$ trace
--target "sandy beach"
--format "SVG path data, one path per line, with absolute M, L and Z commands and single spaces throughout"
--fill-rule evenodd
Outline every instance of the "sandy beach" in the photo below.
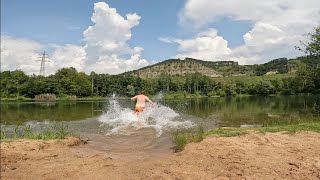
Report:
M 275 133 L 270 133 L 264 134 L 252 133 L 238 137 L 207 137 L 201 142 L 188 144 L 183 152 L 173 153 L 171 149 L 163 153 L 151 153 L 143 150 L 127 152 L 106 152 L 92 148 L 90 145 L 91 141 L 85 142 L 77 138 L 71 137 L 61 140 L 50 140 L 46 141 L 36 140 L 20 140 L 12 142 L 1 142 L 1 179 L 47 179 L 157 179 L 271 179 L 320 179 L 320 133 L 308 132 L 295 133 L 297 134 Z

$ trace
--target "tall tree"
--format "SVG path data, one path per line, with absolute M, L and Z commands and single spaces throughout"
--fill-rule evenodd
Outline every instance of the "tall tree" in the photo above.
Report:
M 310 40 L 307 42 L 300 41 L 300 42 L 302 45 L 302 47 L 297 46 L 296 48 L 304 52 L 309 55 L 316 56 L 320 56 L 320 26 L 319 26 L 315 28 L 314 27 L 314 31 L 307 34 L 309 36 Z

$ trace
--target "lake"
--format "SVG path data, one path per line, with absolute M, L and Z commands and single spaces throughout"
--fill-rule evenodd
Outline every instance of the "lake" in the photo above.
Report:
M 171 117 L 161 117 L 160 121 L 165 121 L 169 119 L 170 123 L 188 121 L 196 126 L 200 125 L 207 128 L 222 127 L 239 127 L 242 125 L 260 125 L 275 121 L 288 121 L 309 119 L 313 117 L 316 111 L 315 107 L 316 103 L 320 101 L 320 95 L 301 96 L 255 96 L 233 97 L 198 98 L 192 99 L 164 100 L 155 100 L 157 104 L 155 112 L 148 115 L 146 124 L 150 124 L 150 116 L 155 119 L 159 116 L 167 115 L 171 113 Z M 53 122 L 63 122 L 70 125 L 71 130 L 82 132 L 95 132 L 98 126 L 99 131 L 105 129 L 109 129 L 103 124 L 107 124 L 110 131 L 111 126 L 117 126 L 126 118 L 126 123 L 130 123 L 131 110 L 134 106 L 134 103 L 128 100 L 110 98 L 109 100 L 101 101 L 72 101 L 50 102 L 1 102 L 1 125 L 14 125 L 29 124 L 41 126 Z M 117 110 L 117 113 L 110 115 L 111 110 Z M 110 124 L 109 121 L 116 119 L 116 123 Z M 161 122 L 153 122 L 153 126 Z M 165 127 L 169 123 L 160 125 Z M 123 120 L 118 118 L 124 116 Z M 117 107 L 113 107 L 116 102 Z
M 218 127 L 260 127 L 264 124 L 299 121 L 308 121 L 319 115 L 320 99 L 320 95 L 301 96 L 258 96 L 224 97 L 184 99 L 166 100 L 158 97 L 154 97 L 155 105 L 154 109 L 148 105 L 144 112 L 137 116 L 133 113 L 134 102 L 127 99 L 110 98 L 103 101 L 68 101 L 46 102 L 1 102 L 1 127 L 12 133 L 16 125 L 26 125 L 31 127 L 35 131 L 40 131 L 53 124 L 62 124 L 67 125 L 71 134 L 87 137 L 91 140 L 87 147 L 96 150 L 110 153 L 122 157 L 124 153 L 143 152 L 145 156 L 156 156 L 162 153 L 169 153 L 173 145 L 169 135 L 179 129 L 194 129 L 200 126 L 206 129 L 210 129 Z

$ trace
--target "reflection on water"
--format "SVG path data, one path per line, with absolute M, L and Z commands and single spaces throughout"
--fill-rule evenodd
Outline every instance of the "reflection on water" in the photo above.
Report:
M 7 124 L 11 125 L 16 124 L 22 124 L 29 121 L 39 122 L 50 121 L 76 121 L 85 119 L 99 116 L 102 112 L 105 102 L 101 101 L 82 102 L 68 101 L 63 102 L 1 102 L 0 106 L 1 106 L 1 124 Z
M 175 129 L 201 126 L 205 129 L 211 129 L 215 127 L 227 126 L 240 127 L 258 127 L 267 122 L 275 120 L 284 121 L 310 119 L 316 116 L 320 116 L 320 95 L 314 95 L 312 96 L 282 96 L 260 97 L 256 96 L 244 97 L 206 98 L 171 100 L 163 100 L 161 98 L 153 98 L 156 102 L 156 108 L 147 107 L 139 117 L 135 116 L 133 112 L 134 102 L 127 99 L 116 99 L 114 97 L 108 101 L 92 101 L 52 102 L 48 103 L 44 102 L 1 102 L 1 125 L 13 129 L 14 125 L 25 124 L 36 130 L 44 128 L 53 122 L 62 122 L 67 124 L 71 133 L 83 136 L 88 137 L 93 141 L 87 145 L 93 149 L 115 153 L 150 151 L 158 153 L 168 151 L 172 145 L 170 141 L 170 132 Z
M 291 120 L 308 119 L 314 117 L 315 115 L 317 104 L 320 99 L 320 95 L 313 95 L 311 96 L 258 96 L 236 97 L 214 98 L 204 98 L 169 101 L 165 101 L 164 103 L 179 112 L 185 114 L 189 114 L 197 117 L 201 117 L 204 121 L 211 121 L 214 119 L 218 122 L 219 126 L 228 126 L 239 127 L 246 124 L 262 124 L 274 119 L 285 120 Z
M 228 126 L 239 127 L 242 125 L 262 124 L 270 120 L 276 119 L 287 120 L 312 118 L 319 111 L 320 95 L 311 95 L 309 96 L 269 96 L 265 97 L 261 96 L 213 98 L 184 99 L 176 100 L 164 100 L 158 99 L 157 106 L 155 109 L 150 108 L 141 116 L 145 125 L 158 127 L 158 132 L 160 127 L 179 127 L 173 124 L 176 122 L 189 121 L 202 126 L 209 128 L 220 126 Z M 69 122 L 72 126 L 82 129 L 78 131 L 87 131 L 91 129 L 95 131 L 106 133 L 111 130 L 116 131 L 115 127 L 125 126 L 131 122 L 137 122 L 135 117 L 132 112 L 134 106 L 134 102 L 124 99 L 118 99 L 115 105 L 115 101 L 92 101 L 52 102 L 48 103 L 42 102 L 1 102 L 1 123 L 9 125 L 22 124 L 28 122 L 36 123 L 58 121 Z

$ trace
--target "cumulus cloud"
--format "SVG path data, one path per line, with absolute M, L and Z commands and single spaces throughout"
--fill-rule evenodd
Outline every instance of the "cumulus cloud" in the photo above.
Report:
M 224 55 L 224 60 L 229 60 L 233 59 L 246 64 L 259 63 L 264 63 L 274 58 L 285 57 L 295 57 L 302 54 L 294 49 L 294 46 L 299 45 L 299 40 L 307 40 L 305 34 L 312 31 L 314 27 L 320 24 L 320 2 L 317 0 L 309 0 L 305 1 L 295 0 L 271 0 L 267 1 L 245 0 L 227 0 L 223 1 L 201 0 L 188 0 L 180 14 L 180 22 L 191 24 L 199 29 L 210 26 L 210 23 L 217 21 L 223 16 L 235 21 L 249 21 L 253 23 L 253 28 L 243 36 L 244 41 L 244 45 L 231 49 L 230 53 Z M 201 51 L 195 48 L 185 55 L 197 54 L 197 56 L 201 56 Z M 212 48 L 211 56 L 216 58 L 216 52 Z M 190 41 L 197 41 L 197 37 Z
M 139 68 L 151 64 L 146 60 L 141 58 L 141 54 L 144 49 L 140 47 L 136 47 L 130 48 L 128 42 L 132 38 L 131 29 L 138 25 L 141 17 L 136 14 L 127 14 L 125 18 L 117 13 L 116 9 L 109 7 L 105 2 L 98 2 L 100 3 L 95 3 L 94 12 L 91 19 L 94 24 L 93 26 L 89 26 L 83 33 L 86 44 L 85 49 L 87 53 L 88 60 L 89 66 L 85 71 L 95 71 L 99 73 L 104 73 L 117 74 L 122 72 Z
M 40 62 L 36 62 L 41 53 L 45 49 L 50 49 L 50 62 L 46 62 L 46 75 L 55 73 L 59 69 L 65 67 L 74 67 L 79 71 L 83 71 L 89 74 L 92 71 L 99 73 L 117 74 L 123 72 L 140 68 L 152 63 L 141 57 L 143 49 L 142 47 L 130 47 L 128 43 L 132 36 L 131 29 L 139 24 L 141 17 L 135 13 L 131 14 L 127 14 L 125 18 L 118 14 L 115 8 L 112 8 L 104 2 L 99 2 L 94 4 L 94 12 L 91 18 L 93 25 L 88 27 L 83 33 L 84 39 L 84 45 L 81 46 L 69 44 L 59 45 L 45 45 L 32 40 L 11 37 L 9 36 L 1 35 L 1 71 L 20 69 L 29 74 L 39 74 L 40 68 Z
M 310 24 L 317 25 L 319 22 L 319 0 L 308 0 L 304 1 L 296 0 L 271 0 L 267 1 L 245 0 L 227 0 L 223 1 L 201 0 L 188 0 L 185 5 L 180 17 L 180 19 L 183 23 L 187 21 L 197 25 L 203 25 L 209 23 L 218 19 L 221 17 L 229 17 L 235 20 L 247 20 L 256 22 L 263 21 L 267 23 L 272 24 L 278 25 L 283 23 L 288 24 L 295 24 L 305 22 L 305 24 Z
M 55 50 L 54 51 L 50 57 L 50 59 L 52 59 L 51 63 L 48 63 L 48 72 L 51 74 L 55 73 L 56 70 L 66 67 L 73 67 L 79 71 L 83 71 L 87 60 L 86 53 L 83 47 L 75 45 L 69 44 L 67 44 L 62 46 L 58 45 L 53 46 Z
M 177 58 L 183 59 L 187 57 L 189 57 L 210 61 L 215 61 L 220 60 L 218 61 L 224 60 L 223 58 L 231 53 L 231 49 L 228 48 L 228 46 L 227 41 L 220 36 L 217 35 L 217 30 L 213 29 L 209 29 L 208 31 L 198 33 L 196 37 L 192 39 L 184 39 L 164 38 L 160 38 L 159 40 L 166 43 L 177 43 L 178 45 L 178 51 L 181 52 L 174 57 Z
M 10 37 L 12 36 L 1 35 L 1 71 L 12 70 L 21 70 L 29 74 L 39 74 L 41 64 L 40 60 L 44 49 L 48 49 L 49 46 L 44 45 L 32 40 Z M 85 64 L 86 58 L 86 54 L 83 48 L 79 46 L 67 44 L 62 46 L 56 45 L 51 45 L 50 49 L 53 49 L 53 53 L 49 57 L 45 63 L 45 74 L 47 75 L 55 73 L 59 69 L 65 67 L 75 67 L 78 71 L 82 70 Z
M 1 71 L 14 70 L 21 70 L 29 73 L 30 74 L 34 73 L 38 74 L 40 70 L 40 65 L 36 61 L 38 58 L 43 48 L 43 45 L 35 41 L 29 40 L 28 39 L 16 38 L 10 37 L 12 36 L 1 35 Z
M 134 52 L 129 59 L 124 59 L 120 57 L 119 58 L 116 54 L 100 56 L 97 62 L 94 63 L 90 65 L 87 69 L 88 72 L 93 71 L 97 73 L 113 72 L 111 73 L 114 74 L 118 74 L 127 71 L 140 68 L 146 66 L 150 64 L 150 62 L 144 59 L 141 59 L 140 54 L 142 49 L 137 47 L 135 49 L 134 47 Z

